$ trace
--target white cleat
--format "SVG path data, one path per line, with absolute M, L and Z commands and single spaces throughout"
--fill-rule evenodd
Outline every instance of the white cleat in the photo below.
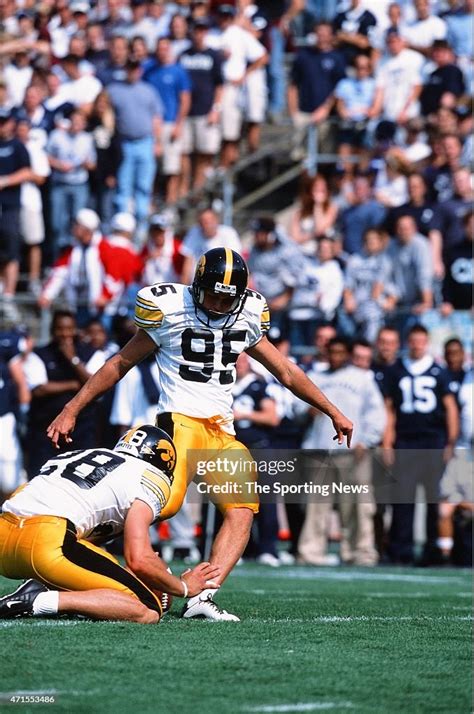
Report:
M 213 621 L 229 621 L 240 622 L 240 618 L 220 608 L 213 600 L 212 594 L 208 593 L 204 597 L 196 596 L 188 600 L 182 611 L 181 616 L 186 619 L 195 618 L 205 619 Z

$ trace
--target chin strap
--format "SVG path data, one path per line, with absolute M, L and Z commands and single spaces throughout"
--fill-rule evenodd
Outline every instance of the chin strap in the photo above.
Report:
M 195 315 L 199 322 L 207 327 L 212 327 L 211 320 L 221 320 L 227 318 L 223 325 L 216 327 L 218 329 L 225 329 L 232 326 L 239 316 L 243 308 L 247 295 L 245 291 L 240 297 L 235 298 L 235 304 L 229 313 L 215 313 L 204 308 L 202 304 L 205 296 L 204 289 L 199 289 L 199 300 L 193 290 L 192 292 L 195 311 Z M 199 315 L 199 311 L 203 312 L 207 319 L 205 320 Z M 234 318 L 231 324 L 228 322 L 233 318 Z

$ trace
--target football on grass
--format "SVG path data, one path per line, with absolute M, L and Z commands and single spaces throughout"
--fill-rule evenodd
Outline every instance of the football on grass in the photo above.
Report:
M 169 610 L 171 606 L 173 598 L 172 594 L 161 592 L 163 591 L 154 590 L 155 593 L 159 599 L 162 606 L 162 616 L 164 616 Z

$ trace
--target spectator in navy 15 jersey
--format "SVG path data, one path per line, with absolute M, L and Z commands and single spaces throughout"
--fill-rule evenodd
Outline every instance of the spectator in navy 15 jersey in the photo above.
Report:
M 459 417 L 455 398 L 449 387 L 449 377 L 446 371 L 436 364 L 429 353 L 429 334 L 422 325 L 415 325 L 408 333 L 408 356 L 397 361 L 386 377 L 384 388 L 389 419 L 383 442 L 386 463 L 395 463 L 395 475 L 393 511 L 388 554 L 392 562 L 406 564 L 414 562 L 414 546 L 413 527 L 417 485 L 423 484 L 427 505 L 427 532 L 421 564 L 437 563 L 437 556 L 439 483 L 445 466 L 452 456 L 459 430 Z
M 184 122 L 189 113 L 191 102 L 191 83 L 190 78 L 183 66 L 175 62 L 172 52 L 170 40 L 163 37 L 158 40 L 156 50 L 156 59 L 147 64 L 144 71 L 143 80 L 151 85 L 157 92 L 163 104 L 164 109 L 162 134 L 163 154 L 162 159 L 163 163 L 162 170 L 167 179 L 166 202 L 171 203 L 176 202 L 179 196 L 179 188 L 183 142 Z

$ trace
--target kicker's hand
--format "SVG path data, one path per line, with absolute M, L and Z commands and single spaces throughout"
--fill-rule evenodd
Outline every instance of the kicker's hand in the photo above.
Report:
M 341 413 L 338 413 L 332 420 L 333 425 L 337 435 L 333 437 L 333 440 L 337 440 L 338 444 L 342 444 L 345 436 L 347 439 L 347 447 L 350 448 L 353 430 L 353 423 Z
M 187 570 L 181 575 L 181 579 L 185 582 L 188 588 L 188 595 L 193 596 L 198 594 L 207 588 L 219 588 L 219 584 L 214 580 L 220 576 L 220 570 L 218 567 L 207 562 L 201 563 L 191 570 Z
M 66 444 L 72 443 L 72 439 L 70 435 L 74 428 L 76 421 L 76 417 L 71 414 L 65 407 L 62 411 L 47 428 L 47 435 L 51 440 L 56 449 L 60 449 L 60 439 L 62 438 Z

